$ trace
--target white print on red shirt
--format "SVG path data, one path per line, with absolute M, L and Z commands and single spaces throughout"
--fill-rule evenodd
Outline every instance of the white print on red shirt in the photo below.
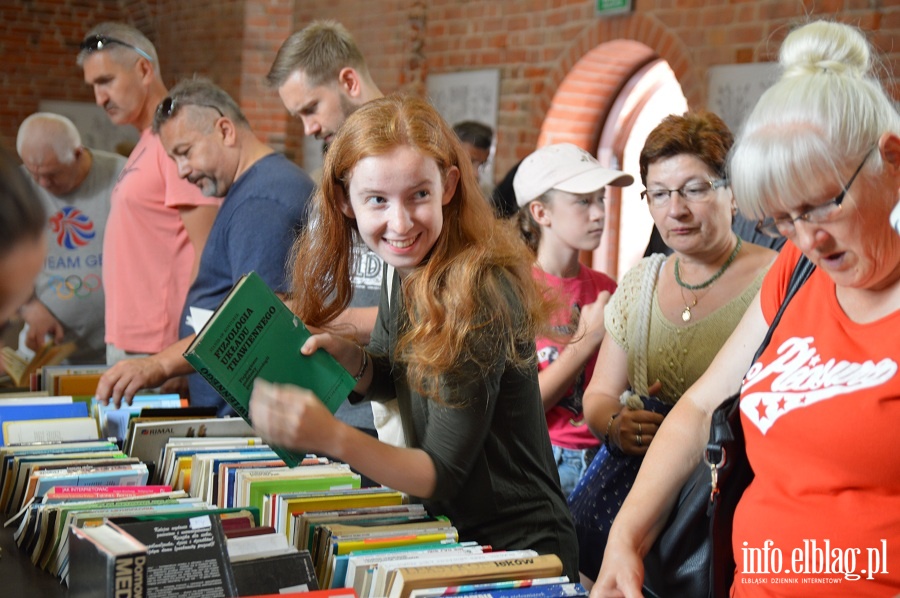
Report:
M 886 357 L 877 363 L 870 360 L 858 363 L 831 358 L 825 362 L 813 345 L 813 337 L 794 337 L 785 341 L 777 350 L 778 358 L 766 366 L 758 362 L 754 363 L 745 377 L 742 388 L 741 409 L 745 416 L 765 435 L 779 418 L 789 412 L 829 399 L 886 383 L 897 373 L 897 362 Z M 774 375 L 769 390 L 760 392 L 748 392 L 751 387 Z

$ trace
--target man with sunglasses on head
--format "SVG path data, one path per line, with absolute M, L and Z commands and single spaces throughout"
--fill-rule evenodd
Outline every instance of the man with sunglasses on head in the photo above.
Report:
M 255 270 L 271 288 L 284 296 L 289 290 L 286 262 L 295 236 L 306 223 L 306 203 L 313 190 L 312 180 L 298 167 L 258 139 L 235 101 L 224 91 L 206 79 L 195 78 L 181 81 L 159 105 L 152 126 L 181 177 L 199 187 L 206 196 L 224 198 L 201 257 L 198 275 L 191 287 L 182 313 L 179 340 L 153 356 L 120 362 L 103 375 L 97 390 L 98 399 L 105 401 L 111 398 L 118 405 L 122 399 L 129 400 L 138 389 L 157 386 L 174 377 L 189 374 L 191 404 L 195 406 L 217 406 L 221 415 L 234 414 L 233 410 L 200 375 L 196 373 L 182 355 L 194 338 L 200 323 L 188 321 L 193 309 L 215 310 L 242 275 Z
M 217 198 L 206 197 L 193 185 L 179 177 L 176 166 L 166 155 L 158 136 L 150 130 L 156 107 L 168 94 L 161 77 L 156 48 L 142 33 L 130 26 L 118 23 L 103 23 L 91 29 L 81 43 L 77 62 L 83 69 L 85 82 L 92 86 L 97 104 L 103 108 L 114 124 L 135 126 L 141 135 L 120 176 L 111 198 L 111 208 L 104 244 L 103 274 L 106 299 L 106 327 L 107 361 L 110 365 L 122 359 L 157 353 L 177 340 L 179 317 L 189 286 L 197 271 L 199 259 L 220 203 Z

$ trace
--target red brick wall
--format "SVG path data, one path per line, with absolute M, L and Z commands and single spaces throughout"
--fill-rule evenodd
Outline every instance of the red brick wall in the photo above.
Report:
M 82 0 L 15 0 L 0 7 L 0 83 L 4 92 L 0 102 L 0 134 L 13 137 L 19 122 L 37 107 L 38 99 L 91 100 L 74 61 L 79 39 L 92 23 L 113 18 L 133 22 L 158 44 L 164 78 L 170 86 L 178 77 L 198 72 L 212 77 L 238 98 L 256 128 L 275 146 L 295 153 L 302 130 L 286 118 L 275 94 L 259 83 L 285 36 L 317 17 L 338 19 L 354 32 L 382 91 L 420 88 L 424 75 L 478 68 L 500 68 L 501 76 L 497 176 L 534 148 L 553 94 L 571 66 L 598 44 L 618 38 L 636 40 L 652 48 L 669 61 L 692 107 L 704 105 L 706 70 L 712 65 L 770 60 L 790 26 L 810 16 L 836 18 L 870 29 L 872 40 L 883 52 L 888 73 L 900 73 L 900 0 L 637 0 L 634 14 L 600 20 L 594 16 L 592 0 L 218 0 L 214 7 L 199 0 L 124 0 L 97 2 Z M 895 76 L 889 83 L 900 98 L 900 80 Z
M 244 0 L 218 0 L 214 3 L 179 0 L 156 0 L 158 8 L 154 39 L 160 59 L 163 78 L 169 88 L 181 79 L 197 74 L 209 77 L 239 100 L 242 77 L 242 46 L 244 42 Z
M 8 147 L 12 149 L 19 123 L 30 114 L 37 110 L 40 98 L 73 101 L 93 101 L 93 95 L 82 79 L 80 70 L 75 63 L 79 43 L 92 24 L 109 20 L 121 20 L 125 16 L 121 5 L 116 2 L 88 2 L 84 0 L 18 0 L 0 4 L 0 104 L 0 137 L 4 138 Z

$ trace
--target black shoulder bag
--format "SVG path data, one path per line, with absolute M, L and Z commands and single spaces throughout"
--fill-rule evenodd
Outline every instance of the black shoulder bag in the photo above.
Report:
M 644 559 L 645 573 L 643 592 L 648 598 L 723 598 L 728 596 L 734 577 L 735 564 L 732 546 L 732 527 L 735 508 L 754 475 L 747 459 L 739 407 L 740 392 L 724 401 L 713 413 L 709 440 L 704 457 L 683 487 L 668 523 Z M 766 347 L 787 305 L 816 267 L 802 255 L 792 274 L 785 298 L 751 364 L 756 362 Z

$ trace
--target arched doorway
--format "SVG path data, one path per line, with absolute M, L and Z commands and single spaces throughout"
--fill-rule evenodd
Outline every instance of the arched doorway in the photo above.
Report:
M 625 170 L 634 176 L 636 184 L 621 190 L 608 188 L 606 230 L 600 248 L 591 255 L 584 255 L 584 262 L 616 278 L 639 260 L 649 239 L 652 223 L 640 197 L 639 154 L 648 133 L 668 114 L 685 112 L 688 104 L 673 69 L 647 45 L 631 40 L 613 40 L 596 46 L 579 60 L 567 74 L 555 93 L 541 129 L 538 146 L 562 142 L 571 142 L 595 154 L 603 165 Z

